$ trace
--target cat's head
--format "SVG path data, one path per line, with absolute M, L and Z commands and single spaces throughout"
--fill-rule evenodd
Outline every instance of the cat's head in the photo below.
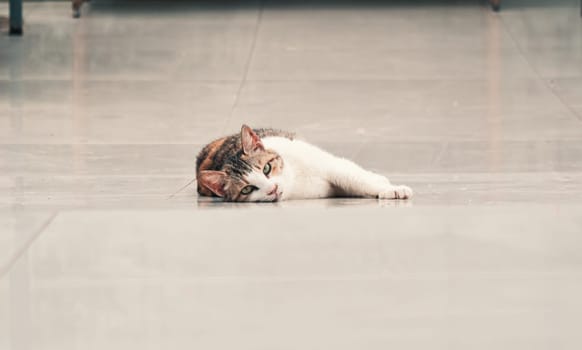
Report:
M 276 152 L 265 148 L 260 138 L 250 127 L 243 125 L 241 129 L 241 148 L 227 159 L 222 171 L 207 170 L 201 171 L 197 179 L 200 185 L 208 189 L 218 196 L 228 201 L 243 202 L 256 202 L 260 201 L 271 202 L 280 200 L 283 193 L 282 174 L 284 166 L 283 159 Z

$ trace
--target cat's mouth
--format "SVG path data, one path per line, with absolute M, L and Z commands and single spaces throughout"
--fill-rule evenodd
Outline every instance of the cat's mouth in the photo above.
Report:
M 278 201 L 281 196 L 283 192 L 282 191 L 278 191 L 279 187 L 277 184 L 275 184 L 272 190 L 268 193 L 266 194 L 269 196 L 274 196 L 271 201 L 274 202 Z
M 279 193 L 275 193 L 272 202 L 278 202 L 280 200 L 283 193 L 284 192 L 277 192 Z

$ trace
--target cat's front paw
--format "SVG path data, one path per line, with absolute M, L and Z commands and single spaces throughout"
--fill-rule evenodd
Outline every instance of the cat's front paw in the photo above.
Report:
M 412 189 L 407 186 L 400 185 L 402 186 L 393 186 L 382 192 L 378 194 L 378 198 L 381 199 L 408 199 L 412 198 L 413 194 L 413 193 Z

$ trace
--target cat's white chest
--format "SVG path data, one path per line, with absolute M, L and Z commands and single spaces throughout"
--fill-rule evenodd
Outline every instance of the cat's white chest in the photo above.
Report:
M 302 141 L 291 140 L 279 137 L 267 137 L 262 140 L 266 148 L 272 149 L 278 153 L 282 158 L 284 162 L 284 168 L 281 178 L 282 185 L 284 189 L 283 196 L 284 199 L 325 198 L 333 195 L 333 188 L 326 176 L 326 171 L 327 153 L 316 147 Z
M 308 172 L 302 171 L 303 170 L 301 166 L 297 166 L 294 161 L 290 164 L 295 167 L 296 171 L 295 172 L 294 180 L 290 189 L 288 195 L 285 199 L 323 198 L 331 197 L 333 194 L 333 190 L 331 184 L 324 178 Z

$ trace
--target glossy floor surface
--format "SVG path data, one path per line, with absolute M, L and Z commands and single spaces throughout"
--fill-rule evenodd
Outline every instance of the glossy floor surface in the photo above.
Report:
M 503 0 L 503 12 L 494 15 L 481 1 L 398 1 L 352 5 L 344 2 L 236 2 L 93 0 L 79 21 L 70 18 L 70 2 L 26 2 L 24 37 L 8 37 L 4 26 L 0 35 L 0 349 L 461 349 L 582 349 L 582 39 L 579 1 Z M 194 177 L 194 158 L 203 144 L 216 137 L 239 130 L 241 123 L 290 129 L 316 144 L 412 187 L 417 195 L 411 202 L 342 199 L 235 205 L 197 199 L 193 185 L 178 191 Z M 0 1 L 0 14 L 8 14 L 8 3 Z

